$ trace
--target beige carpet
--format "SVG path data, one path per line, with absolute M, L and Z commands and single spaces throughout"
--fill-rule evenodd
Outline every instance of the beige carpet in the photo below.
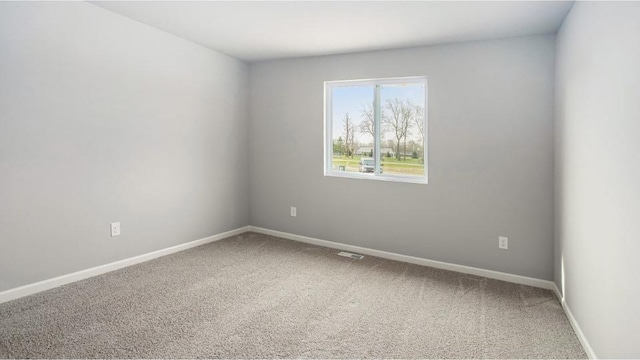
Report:
M 0 305 L 0 358 L 380 358 L 587 358 L 556 299 L 550 291 L 441 270 L 371 257 L 355 260 L 337 256 L 338 251 L 253 233 L 248 233 Z

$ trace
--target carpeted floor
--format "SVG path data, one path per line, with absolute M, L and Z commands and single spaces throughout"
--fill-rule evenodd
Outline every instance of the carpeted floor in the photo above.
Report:
M 371 257 L 355 260 L 337 256 L 338 251 L 253 233 L 241 235 L 6 303 L 0 305 L 0 357 L 5 358 L 422 358 L 587 358 L 559 303 L 550 291 L 452 272 Z

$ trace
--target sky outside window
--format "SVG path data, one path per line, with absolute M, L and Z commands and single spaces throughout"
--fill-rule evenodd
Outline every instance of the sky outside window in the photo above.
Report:
M 357 127 L 364 119 L 362 112 L 364 106 L 372 107 L 374 94 L 374 86 L 368 85 L 366 86 L 338 86 L 333 88 L 332 93 L 332 118 L 333 122 L 332 131 L 332 136 L 334 140 L 344 136 L 344 117 L 348 113 L 351 119 L 356 124 L 356 139 L 361 143 L 371 143 L 372 139 L 369 135 L 360 133 Z M 397 98 L 403 101 L 408 101 L 424 108 L 425 104 L 425 88 L 423 84 L 409 84 L 405 85 L 385 85 L 381 87 L 381 103 L 383 110 L 387 99 L 393 100 Z

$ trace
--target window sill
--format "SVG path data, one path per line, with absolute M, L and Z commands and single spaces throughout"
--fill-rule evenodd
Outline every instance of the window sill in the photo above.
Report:
M 424 184 L 428 184 L 428 180 L 427 177 L 415 176 L 390 175 L 386 174 L 378 175 L 353 172 L 333 171 L 325 172 L 324 176 L 333 177 L 369 180 L 373 180 L 391 182 L 407 183 Z

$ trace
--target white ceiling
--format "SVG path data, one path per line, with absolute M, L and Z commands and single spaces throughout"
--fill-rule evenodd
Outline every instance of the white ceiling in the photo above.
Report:
M 283 58 L 344 53 L 479 40 L 546 34 L 556 32 L 573 3 L 561 1 L 469 2 L 419 1 L 235 1 L 200 2 L 160 1 L 144 2 L 132 1 L 94 2 L 96 5 L 242 60 L 255 61 Z

